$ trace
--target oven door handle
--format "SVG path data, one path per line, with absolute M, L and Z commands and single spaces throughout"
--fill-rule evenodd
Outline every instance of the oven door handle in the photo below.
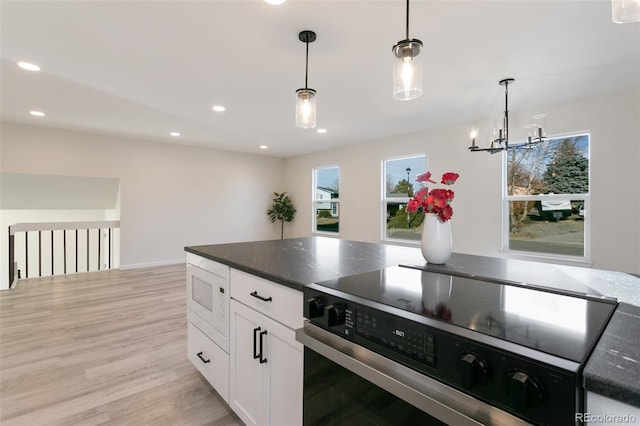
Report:
M 448 424 L 462 425 L 530 425 L 521 419 L 448 386 L 432 378 L 391 360 L 368 349 L 316 326 L 305 320 L 303 328 L 296 329 L 296 340 L 308 348 L 414 406 Z

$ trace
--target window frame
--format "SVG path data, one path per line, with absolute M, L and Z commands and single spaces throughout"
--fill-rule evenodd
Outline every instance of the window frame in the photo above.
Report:
M 340 166 L 336 165 L 324 166 L 314 167 L 312 171 L 312 205 L 311 214 L 312 218 L 311 222 L 312 228 L 312 235 L 332 236 L 339 237 L 340 233 L 340 202 L 339 198 L 340 184 Z M 337 169 L 338 191 L 338 198 L 331 198 L 327 199 L 322 197 L 322 195 L 318 196 L 318 171 L 327 169 Z M 338 222 L 338 231 L 336 232 L 317 230 L 317 203 L 329 203 L 332 214 L 337 210 Z
M 508 178 L 508 151 L 502 152 L 502 252 L 510 256 L 524 259 L 550 261 L 558 263 L 586 265 L 591 265 L 591 207 L 591 176 L 592 172 L 591 161 L 591 151 L 592 137 L 589 131 L 574 132 L 547 136 L 548 141 L 559 139 L 583 136 L 588 137 L 587 157 L 589 161 L 588 173 L 589 187 L 587 193 L 576 194 L 572 193 L 560 194 L 514 195 L 509 195 L 507 186 Z M 519 250 L 510 249 L 510 202 L 519 201 L 556 201 L 558 200 L 582 201 L 584 205 L 584 235 L 583 244 L 584 248 L 582 256 Z M 517 143 L 525 141 L 514 141 Z
M 420 246 L 420 239 L 416 240 L 397 238 L 392 238 L 387 236 L 387 206 L 390 201 L 397 203 L 405 203 L 405 209 L 410 197 L 397 197 L 391 198 L 387 197 L 386 185 L 387 171 L 387 162 L 400 160 L 411 159 L 422 157 L 424 160 L 424 170 L 416 173 L 416 175 L 424 173 L 427 171 L 427 157 L 426 153 L 417 153 L 414 154 L 384 158 L 381 162 L 381 198 L 380 207 L 381 211 L 380 216 L 380 237 L 382 242 L 405 245 L 416 246 Z

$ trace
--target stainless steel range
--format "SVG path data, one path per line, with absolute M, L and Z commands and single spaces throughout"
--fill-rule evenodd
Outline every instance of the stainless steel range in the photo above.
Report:
M 432 417 L 434 423 L 461 424 L 523 424 L 560 425 L 579 424 L 576 414 L 584 411 L 582 371 L 588 357 L 616 307 L 616 300 L 562 293 L 551 290 L 435 273 L 403 267 L 395 267 L 305 286 L 304 293 L 306 322 L 304 328 L 297 331 L 297 339 L 305 345 L 305 424 L 340 424 L 325 414 L 319 417 L 319 394 L 336 379 L 315 387 L 313 383 L 332 371 L 328 366 L 323 373 L 307 373 L 315 368 L 310 360 L 319 355 L 382 390 L 393 400 L 398 398 Z M 353 396 L 337 398 L 333 395 L 323 402 L 325 412 L 339 406 L 338 400 L 350 400 L 345 405 L 353 405 Z M 382 402 L 368 402 L 368 406 L 381 406 Z

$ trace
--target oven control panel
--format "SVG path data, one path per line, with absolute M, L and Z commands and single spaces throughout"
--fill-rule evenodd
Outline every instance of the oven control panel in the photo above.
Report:
M 582 409 L 580 405 L 580 386 L 576 374 L 497 348 L 418 322 L 326 293 L 305 286 L 304 293 L 304 316 L 320 327 L 480 399 L 492 405 L 497 406 L 534 424 L 555 425 L 575 424 L 575 413 Z
M 362 307 L 356 309 L 355 316 L 355 327 L 351 332 L 360 339 L 364 339 L 432 367 L 436 367 L 436 339 L 435 335 L 426 331 L 424 327 L 420 327 L 405 321 L 395 321 L 393 317 L 385 318 L 370 309 Z M 348 330 L 346 323 L 344 328 Z

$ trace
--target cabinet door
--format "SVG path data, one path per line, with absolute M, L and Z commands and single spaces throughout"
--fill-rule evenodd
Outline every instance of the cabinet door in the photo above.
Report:
M 230 312 L 231 316 L 230 321 L 231 328 L 230 339 L 230 391 L 229 400 L 230 406 L 246 425 L 266 425 L 266 416 L 264 404 L 264 396 L 265 380 L 269 378 L 266 373 L 265 363 L 261 363 L 253 356 L 259 352 L 259 342 L 262 337 L 264 350 L 265 337 L 260 335 L 264 330 L 263 320 L 264 316 L 232 299 Z
M 264 324 L 267 331 L 268 343 L 268 352 L 265 356 L 267 360 L 269 379 L 266 384 L 268 388 L 265 392 L 270 400 L 269 413 L 269 425 L 294 426 L 302 424 L 303 416 L 303 350 L 304 346 L 295 340 L 295 332 L 279 323 L 265 317 Z
M 291 329 L 232 299 L 231 304 L 231 338 L 230 361 L 231 371 L 229 404 L 246 425 L 255 425 L 297 426 L 302 424 L 303 384 L 303 346 L 295 340 L 295 332 Z

